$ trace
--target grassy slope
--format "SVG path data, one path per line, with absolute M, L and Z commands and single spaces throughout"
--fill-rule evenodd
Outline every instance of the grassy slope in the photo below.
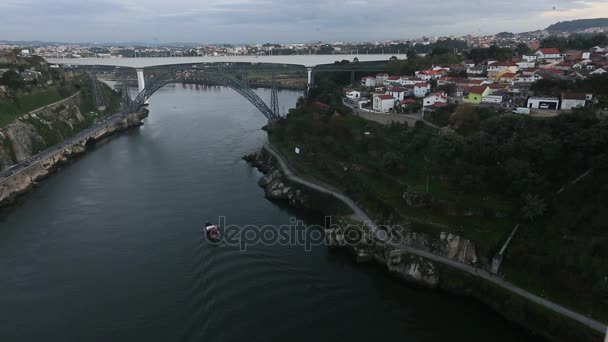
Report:
M 489 254 L 510 231 L 516 222 L 514 217 L 499 218 L 481 215 L 465 216 L 449 215 L 430 208 L 411 208 L 404 204 L 403 191 L 426 193 L 427 181 L 423 158 L 423 154 L 413 154 L 405 163 L 404 168 L 388 174 L 382 170 L 382 156 L 374 150 L 376 144 L 383 145 L 382 141 L 370 142 L 368 153 L 362 154 L 354 144 L 343 143 L 338 151 L 329 147 L 314 152 L 314 156 L 296 155 L 292 152 L 296 146 L 304 149 L 307 145 L 306 138 L 288 132 L 290 138 L 285 140 L 278 138 L 276 134 L 271 136 L 273 142 L 297 169 L 303 172 L 345 191 L 370 212 L 378 216 L 399 216 L 412 223 L 417 230 L 434 232 L 445 231 L 456 233 L 476 241 L 483 252 Z M 465 210 L 471 207 L 493 209 L 500 208 L 506 215 L 514 211 L 510 202 L 494 194 L 468 193 L 456 191 L 450 184 L 438 177 L 430 176 L 428 186 L 429 193 L 436 199 L 450 203 L 455 207 Z M 360 137 L 354 139 L 370 139 L 387 134 L 385 130 L 395 129 L 407 131 L 405 126 L 390 128 L 347 114 L 345 123 L 350 137 Z M 287 130 L 296 130 L 307 131 L 304 127 L 311 118 L 305 113 L 299 113 L 289 118 L 292 122 Z M 425 130 L 433 131 L 429 128 L 419 128 Z M 370 132 L 367 138 L 364 132 Z
M 471 216 L 451 215 L 435 208 L 413 208 L 405 205 L 402 196 L 403 191 L 425 193 L 427 187 L 425 165 L 424 134 L 429 128 L 419 127 L 408 129 L 402 126 L 385 127 L 348 114 L 338 118 L 328 112 L 329 120 L 317 114 L 323 110 L 307 108 L 294 110 L 287 120 L 281 122 L 270 139 L 297 169 L 345 191 L 372 214 L 385 217 L 399 215 L 405 220 L 414 222 L 413 228 L 420 231 L 450 231 L 475 241 L 487 261 L 498 249 L 515 224 L 519 222 L 517 203 L 500 193 L 465 192 L 438 176 L 430 176 L 428 188 L 433 197 L 462 208 L 477 207 L 494 211 L 498 208 L 506 216 L 502 218 L 476 213 Z M 509 281 L 602 321 L 608 322 L 608 226 L 608 186 L 608 178 L 599 170 L 577 185 L 569 187 L 550 205 L 551 210 L 545 218 L 532 224 L 523 225 L 510 247 L 501 270 Z M 381 147 L 390 149 L 395 143 L 386 139 L 404 135 L 403 143 L 416 145 L 397 170 L 389 171 L 384 168 Z M 292 151 L 298 146 L 302 151 L 298 156 Z M 311 151 L 308 146 L 322 146 Z M 450 166 L 446 165 L 446 172 L 450 172 Z
M 502 270 L 507 278 L 524 287 L 598 319 L 608 323 L 608 236 L 608 177 L 607 170 L 596 170 L 587 178 L 575 185 L 570 185 L 556 200 L 555 207 L 551 215 L 536 223 L 524 225 L 512 243 L 503 262 Z

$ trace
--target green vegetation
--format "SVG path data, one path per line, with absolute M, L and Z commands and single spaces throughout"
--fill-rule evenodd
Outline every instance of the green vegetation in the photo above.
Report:
M 59 87 L 52 87 L 47 89 L 38 91 L 30 94 L 21 94 L 16 96 L 12 99 L 6 100 L 0 100 L 0 127 L 3 127 L 10 123 L 20 116 L 33 110 L 58 101 L 62 100 L 64 97 L 59 94 Z
M 550 26 L 545 30 L 550 31 L 558 31 L 569 32 L 588 29 L 589 28 L 599 27 L 603 27 L 608 26 L 608 18 L 598 18 L 594 19 L 580 19 L 576 20 L 559 22 Z
M 542 47 L 549 48 L 557 48 L 562 51 L 573 50 L 571 49 L 580 50 L 587 50 L 595 46 L 604 46 L 608 45 L 608 36 L 604 34 L 577 34 L 575 35 L 571 35 L 567 38 L 554 36 L 547 38 L 542 41 Z
M 436 264 L 436 269 L 440 279 L 439 287 L 446 290 L 471 296 L 493 308 L 508 319 L 522 325 L 530 330 L 540 334 L 552 340 L 571 341 L 596 341 L 601 339 L 603 335 L 571 319 L 534 303 L 507 290 L 480 278 L 456 270 L 444 265 Z
M 522 224 L 506 255 L 503 265 L 507 279 L 538 294 L 604 321 L 608 321 L 608 233 L 607 229 L 608 179 L 608 124 L 587 109 L 550 118 L 537 118 L 498 112 L 488 109 L 463 105 L 430 114 L 429 120 L 450 127 L 453 132 L 435 130 L 419 122 L 413 127 L 395 124 L 383 126 L 351 114 L 340 102 L 341 94 L 332 82 L 321 82 L 288 116 L 273 127 L 270 139 L 296 169 L 344 191 L 380 222 L 388 224 L 410 222 L 414 230 L 430 232 L 449 231 L 475 241 L 482 262 L 487 265 L 517 222 Z M 569 184 L 591 168 L 593 173 L 576 184 Z M 300 154 L 293 153 L 295 147 L 300 148 Z

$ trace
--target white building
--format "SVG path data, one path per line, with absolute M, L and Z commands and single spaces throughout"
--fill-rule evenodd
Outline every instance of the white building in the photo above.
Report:
M 359 91 L 353 90 L 349 90 L 347 91 L 346 92 L 346 98 L 351 99 L 359 99 L 361 97 L 361 93 Z
M 494 104 L 498 104 L 502 103 L 503 99 L 503 97 L 498 95 L 486 95 L 488 96 L 483 96 L 481 102 L 484 103 Z
M 495 62 L 493 63 L 488 65 L 487 68 L 488 73 L 496 72 L 494 73 L 500 72 L 504 70 L 509 70 L 509 72 L 516 73 L 518 70 L 518 65 L 514 63 L 508 62 Z
M 389 74 L 385 73 L 380 73 L 376 75 L 376 85 L 381 85 L 385 84 L 385 83 L 388 79 L 389 78 Z
M 448 100 L 448 97 L 443 93 L 434 93 L 424 98 L 423 102 L 423 106 L 432 106 L 436 104 L 437 103 L 443 103 L 447 104 Z
M 559 50 L 555 48 L 541 48 L 534 54 L 536 55 L 538 60 L 548 62 L 562 61 L 563 57 Z
M 536 74 L 532 74 L 530 75 L 519 75 L 514 78 L 510 84 L 514 85 L 518 83 L 533 83 L 543 78 L 540 75 Z
M 391 95 L 381 94 L 374 94 L 373 101 L 373 110 L 379 112 L 387 113 L 392 109 L 394 108 L 395 100 Z
M 586 94 L 574 93 L 563 93 L 562 96 L 561 109 L 564 110 L 571 110 L 574 108 L 581 108 L 585 106 L 587 98 Z
M 430 85 L 427 83 L 418 83 L 414 85 L 414 96 L 420 98 L 421 98 L 425 97 L 428 92 L 430 91 Z
M 560 100 L 558 98 L 546 97 L 530 97 L 527 102 L 527 107 L 531 109 L 548 109 L 557 110 L 559 107 Z
M 527 62 L 529 61 L 522 61 L 516 63 L 519 69 L 523 69 L 534 68 L 536 65 L 535 61 Z
M 522 58 L 524 61 L 529 62 L 536 62 L 538 58 L 538 56 L 536 55 L 523 55 Z
M 406 93 L 407 91 L 408 90 L 402 87 L 394 87 L 388 90 L 388 94 L 392 96 L 395 99 L 399 101 L 403 101 Z
M 420 82 L 420 80 L 419 79 L 406 76 L 401 76 L 400 81 L 399 83 L 403 86 L 408 85 L 413 85 Z
M 367 76 L 369 77 L 363 77 L 361 80 L 361 85 L 367 87 L 375 87 L 376 85 L 376 78 L 371 76 Z

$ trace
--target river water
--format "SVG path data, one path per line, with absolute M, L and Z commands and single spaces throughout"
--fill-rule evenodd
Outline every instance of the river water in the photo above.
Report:
M 262 175 L 240 160 L 244 154 L 259 149 L 265 140 L 264 117 L 243 98 L 227 88 L 174 85 L 162 89 L 150 99 L 150 115 L 144 126 L 101 142 L 92 151 L 40 184 L 36 190 L 0 215 L 0 341 L 348 341 L 392 340 L 413 341 L 522 341 L 531 337 L 473 300 L 430 290 L 418 289 L 395 280 L 376 267 L 354 265 L 348 256 L 329 252 L 321 245 L 307 252 L 300 246 L 262 245 L 249 246 L 244 253 L 234 246 L 208 244 L 200 235 L 201 223 L 224 215 L 229 224 L 286 225 L 294 215 L 311 225 L 322 221 L 315 215 L 290 211 L 266 200 L 256 183 Z M 283 109 L 293 106 L 300 93 L 282 90 L 279 100 Z M 257 90 L 263 99 L 269 100 L 269 90 Z

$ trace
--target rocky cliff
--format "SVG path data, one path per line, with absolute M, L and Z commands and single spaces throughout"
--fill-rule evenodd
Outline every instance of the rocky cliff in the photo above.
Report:
M 0 129 L 0 170 L 4 170 L 10 166 L 62 141 L 76 134 L 81 130 L 90 126 L 98 116 L 95 112 L 82 114 L 79 108 L 81 99 L 79 93 L 64 100 L 29 113 L 24 115 L 5 127 Z
M 102 126 L 95 130 L 89 133 L 83 139 L 75 140 L 70 144 L 43 154 L 29 165 L 15 174 L 0 180 L 0 207 L 10 205 L 20 195 L 28 191 L 40 180 L 45 178 L 61 165 L 81 154 L 86 152 L 87 147 L 108 136 L 132 127 L 140 126 L 143 118 L 147 116 L 148 112 L 144 110 L 139 113 L 132 113 L 112 122 Z M 27 154 L 32 152 L 28 143 L 39 139 L 43 139 L 38 130 L 33 129 L 28 125 L 20 121 L 7 130 L 13 134 L 20 127 L 27 130 L 28 134 L 26 137 L 6 138 L 3 142 L 9 141 L 11 144 L 15 144 L 22 149 L 21 153 Z M 9 145 L 8 150 L 12 152 L 14 147 Z M 67 118 L 65 122 L 70 122 L 71 118 Z M 74 115 L 79 112 L 73 110 Z M 12 155 L 6 158 L 13 158 Z

